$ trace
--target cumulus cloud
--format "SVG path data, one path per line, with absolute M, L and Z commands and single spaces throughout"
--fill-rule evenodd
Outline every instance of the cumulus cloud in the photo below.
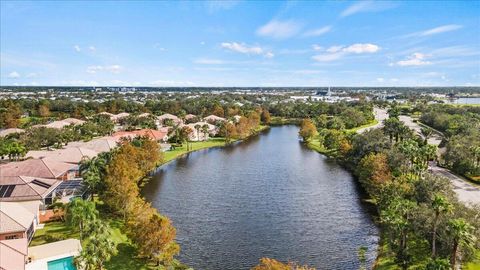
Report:
M 19 73 L 15 71 L 12 72 L 7 75 L 8 78 L 17 79 L 21 77 Z
M 78 45 L 74 45 L 73 47 L 76 52 L 80 52 L 81 51 L 81 47 Z
M 400 66 L 417 66 L 428 65 L 432 63 L 430 62 L 425 60 L 425 55 L 421 53 L 414 53 L 410 56 L 406 58 L 408 59 L 399 61 L 396 64 Z
M 310 30 L 304 33 L 303 36 L 308 37 L 313 37 L 320 36 L 331 31 L 332 27 L 330 26 L 326 26 L 316 29 Z
M 373 44 L 369 43 L 359 43 L 348 46 L 341 45 L 337 46 L 332 46 L 325 50 L 328 53 L 313 56 L 312 58 L 317 61 L 322 62 L 327 62 L 336 60 L 350 54 L 356 54 L 375 53 L 381 49 L 378 45 Z
M 89 66 L 86 71 L 87 73 L 94 74 L 101 71 L 105 71 L 113 73 L 119 73 L 123 68 L 122 66 L 118 65 L 111 65 L 105 66 L 98 65 L 94 66 Z
M 344 48 L 343 47 L 342 51 L 350 53 L 354 53 L 358 54 L 365 53 L 374 53 L 381 49 L 380 48 L 378 45 L 368 43 L 362 44 L 358 43 Z
M 343 50 L 341 49 L 345 47 L 341 45 L 337 46 L 333 46 L 329 47 L 326 51 L 330 53 L 335 53 L 341 50 Z
M 222 44 L 221 42 L 221 47 L 228 50 L 244 54 L 253 55 L 262 55 L 268 58 L 270 58 L 274 56 L 273 52 L 267 51 L 261 47 L 257 46 L 249 46 L 243 43 L 231 42 L 223 42 Z
M 88 48 L 90 51 L 95 52 L 96 51 L 96 47 L 94 46 L 89 46 Z
M 291 37 L 296 35 L 301 30 L 302 26 L 301 24 L 292 20 L 285 21 L 271 20 L 271 21 L 257 29 L 256 34 L 260 36 L 271 37 L 277 39 L 283 39 Z

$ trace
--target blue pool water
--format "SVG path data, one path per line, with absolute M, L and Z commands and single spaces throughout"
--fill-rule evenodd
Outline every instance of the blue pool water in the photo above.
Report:
M 48 262 L 48 270 L 77 270 L 74 264 L 73 263 L 73 257 L 66 257 L 68 258 L 64 258 Z

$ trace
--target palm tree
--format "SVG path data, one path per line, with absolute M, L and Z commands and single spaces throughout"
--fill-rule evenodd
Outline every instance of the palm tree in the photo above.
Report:
M 67 219 L 69 223 L 73 226 L 78 226 L 80 234 L 80 239 L 83 240 L 83 233 L 86 226 L 88 226 L 87 223 L 96 220 L 98 216 L 98 210 L 96 210 L 95 203 L 90 201 L 85 201 L 79 198 L 75 198 L 74 200 L 70 202 L 67 208 Z
M 436 194 L 432 202 L 432 207 L 434 211 L 435 215 L 434 216 L 432 232 L 432 258 L 436 256 L 436 242 L 437 232 L 438 220 L 441 214 L 444 213 L 448 213 L 452 211 L 453 207 L 453 206 L 444 196 L 437 194 Z
M 204 135 L 204 140 L 207 140 L 207 137 L 209 132 L 209 128 L 208 124 L 204 124 L 202 127 L 202 131 Z
M 453 243 L 451 257 L 451 266 L 453 270 L 455 269 L 458 251 L 460 246 L 467 247 L 472 247 L 476 240 L 475 236 L 472 232 L 476 229 L 462 218 L 457 218 L 459 219 L 454 219 L 449 222 L 449 231 L 453 239 Z
M 106 223 L 99 220 L 91 223 L 91 235 L 89 238 L 85 247 L 82 251 L 80 255 L 76 260 L 76 264 L 80 269 L 91 270 L 103 269 L 104 263 L 110 260 L 111 256 L 117 253 L 115 243 L 112 241 L 110 233 L 111 229 Z
M 194 127 L 197 133 L 197 141 L 200 141 L 199 133 L 201 126 L 200 124 L 196 124 Z

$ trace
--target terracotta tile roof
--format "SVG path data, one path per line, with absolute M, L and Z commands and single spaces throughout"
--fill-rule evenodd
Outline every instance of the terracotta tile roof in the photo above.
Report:
M 197 117 L 196 115 L 191 114 L 187 114 L 185 117 L 185 119 L 191 119 Z
M 19 232 L 27 230 L 32 224 L 34 219 L 34 214 L 29 211 L 23 207 L 19 204 L 14 202 L 0 202 L 0 233 Z
M 61 181 L 53 179 L 40 178 L 24 176 L 4 176 L 0 175 L 0 186 L 14 186 L 14 187 L 10 194 L 3 197 L 0 193 L 0 201 L 21 201 L 36 200 L 40 200 L 44 198 L 49 194 L 59 185 L 60 185 Z
M 68 171 L 77 169 L 78 165 L 50 160 L 46 158 L 44 159 L 28 159 L 24 161 L 8 163 L 0 166 L 0 176 L 27 176 L 43 178 L 57 178 L 68 172 Z
M 30 157 L 38 159 L 48 158 L 50 160 L 68 163 L 73 163 L 77 164 L 81 162 L 85 158 L 92 158 L 98 155 L 98 152 L 87 148 L 77 147 L 67 147 L 69 148 L 55 150 L 51 151 L 46 150 L 34 151 L 29 151 L 26 155 L 26 157 Z

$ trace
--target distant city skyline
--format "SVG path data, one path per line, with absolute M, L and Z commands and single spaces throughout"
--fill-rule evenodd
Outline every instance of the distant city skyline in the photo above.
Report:
M 23 86 L 165 86 L 239 87 L 344 86 L 480 86 L 480 1 L 354 1 L 306 2 L 297 1 L 275 2 L 229 1 L 185 2 L 116 2 L 42 1 L 32 2 L 0 1 L 0 85 Z

